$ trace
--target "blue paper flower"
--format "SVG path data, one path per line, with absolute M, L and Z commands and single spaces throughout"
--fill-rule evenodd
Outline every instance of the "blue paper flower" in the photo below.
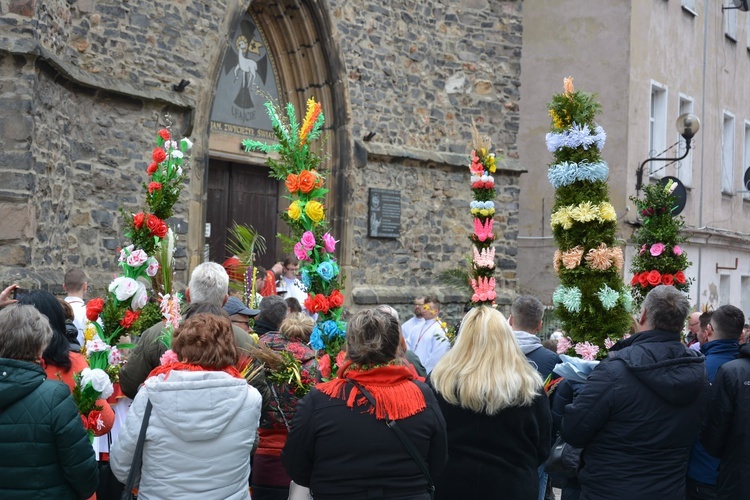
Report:
M 328 340 L 334 337 L 339 335 L 339 328 L 335 320 L 328 320 L 323 322 L 321 326 L 325 335 Z
M 558 150 L 565 147 L 570 148 L 575 148 L 582 147 L 586 150 L 594 144 L 600 151 L 603 149 L 606 139 L 606 134 L 601 126 L 596 126 L 593 133 L 587 124 L 581 125 L 574 123 L 568 130 L 559 133 L 551 132 L 546 135 L 546 142 L 548 150 L 553 153 Z
M 623 291 L 620 295 L 620 299 L 626 312 L 630 312 L 632 311 L 633 301 L 632 295 L 627 291 Z
M 577 181 L 588 181 L 592 182 L 599 181 L 606 181 L 608 174 L 608 167 L 607 163 L 603 161 L 592 163 L 584 161 L 580 163 L 570 162 L 564 162 L 557 164 L 551 166 L 548 171 L 548 178 L 555 189 L 572 184 Z
M 336 274 L 333 266 L 330 261 L 324 261 L 318 265 L 317 270 L 316 270 L 318 274 L 321 278 L 327 282 L 334 278 Z
M 324 344 L 322 338 L 322 332 L 319 325 L 316 324 L 314 327 L 310 337 L 310 344 L 313 349 L 319 350 L 324 348 Z
M 620 293 L 615 290 L 604 284 L 596 294 L 603 306 L 606 310 L 610 310 L 614 308 L 620 298 Z
M 300 278 L 304 286 L 308 289 L 310 289 L 312 283 L 311 282 L 311 278 L 309 274 L 308 268 L 304 268 L 301 270 L 301 274 Z

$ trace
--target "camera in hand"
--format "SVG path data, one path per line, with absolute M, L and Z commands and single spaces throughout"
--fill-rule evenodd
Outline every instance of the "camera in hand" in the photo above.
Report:
M 13 290 L 13 299 L 16 300 L 20 299 L 20 298 L 29 293 L 30 289 L 20 288 L 18 287 Z

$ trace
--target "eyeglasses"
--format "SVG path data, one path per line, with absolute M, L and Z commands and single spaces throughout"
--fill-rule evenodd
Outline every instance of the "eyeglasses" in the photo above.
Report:
M 299 266 L 295 267 L 285 267 L 284 269 L 287 271 L 299 271 Z

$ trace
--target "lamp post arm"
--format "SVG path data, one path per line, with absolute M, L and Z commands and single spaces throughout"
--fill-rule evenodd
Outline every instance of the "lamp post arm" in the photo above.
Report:
M 677 158 L 662 158 L 654 157 L 644 160 L 638 168 L 636 172 L 637 177 L 636 186 L 636 192 L 639 193 L 643 185 L 642 177 L 643 177 L 644 168 L 649 162 L 658 161 L 680 161 L 687 157 L 691 149 L 691 145 L 692 137 L 690 139 L 686 138 L 686 148 L 685 152 L 681 157 Z

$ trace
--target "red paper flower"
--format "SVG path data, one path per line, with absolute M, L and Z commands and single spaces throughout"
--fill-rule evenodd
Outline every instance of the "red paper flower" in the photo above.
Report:
M 322 294 L 316 294 L 313 300 L 315 306 L 316 312 L 321 312 L 324 314 L 328 313 L 330 306 L 326 297 Z
M 99 427 L 104 425 L 101 416 L 101 412 L 96 410 L 92 410 L 85 419 L 86 420 L 85 425 L 86 429 L 90 430 L 96 433 L 102 429 Z
M 145 221 L 146 217 L 146 215 L 142 212 L 139 213 L 134 215 L 133 220 L 134 226 L 136 229 L 140 229 L 143 225 Z
M 683 271 L 679 271 L 674 275 L 675 281 L 679 284 L 685 284 L 686 282 L 686 278 Z
M 657 286 L 657 285 L 661 284 L 661 275 L 657 270 L 653 270 L 648 273 L 647 278 L 648 283 L 653 286 Z
M 346 354 L 344 350 L 340 351 L 339 352 L 336 358 L 336 364 L 338 368 L 340 368 L 344 365 L 346 358 Z
M 102 311 L 104 307 L 104 300 L 100 298 L 96 298 L 89 301 L 86 306 L 86 316 L 89 321 L 96 321 Z
M 646 288 L 648 285 L 648 272 L 644 271 L 638 275 L 638 281 L 641 286 L 641 287 Z
M 160 131 L 159 129 L 158 135 L 165 141 L 170 140 L 171 136 L 169 131 L 165 129 L 161 129 Z
M 153 194 L 153 192 L 162 188 L 162 184 L 158 182 L 150 182 L 148 186 L 148 190 L 149 194 Z
M 335 308 L 343 306 L 344 301 L 344 297 L 339 290 L 335 290 L 328 296 L 328 303 L 330 308 Z
M 669 274 L 666 274 L 662 275 L 662 284 L 670 286 L 674 284 L 674 279 L 673 275 Z
M 632 278 L 630 284 L 631 286 L 635 286 L 638 285 L 639 282 L 638 277 L 639 279 L 639 274 L 635 274 Z
M 147 174 L 149 175 L 153 175 L 158 169 L 158 164 L 154 162 L 153 162 L 148 166 L 147 170 Z
M 167 155 L 165 151 L 161 148 L 156 148 L 153 150 L 152 157 L 153 161 L 157 163 L 157 164 L 163 162 L 167 157 Z
M 330 356 L 327 354 L 325 354 L 318 359 L 318 366 L 321 376 L 326 379 L 330 378 L 331 374 L 331 369 L 332 369 Z
M 127 310 L 123 318 L 120 322 L 120 325 L 127 329 L 129 329 L 132 325 L 138 318 L 140 314 L 140 311 Z
M 166 236 L 168 231 L 168 227 L 165 222 L 156 216 L 152 214 L 148 218 L 146 224 L 152 235 L 162 238 Z

